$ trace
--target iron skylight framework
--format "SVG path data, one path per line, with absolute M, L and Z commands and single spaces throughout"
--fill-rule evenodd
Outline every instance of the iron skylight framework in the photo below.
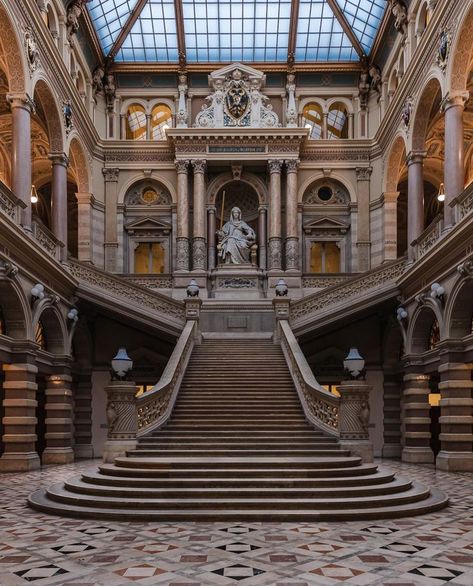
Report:
M 175 63 L 184 58 L 188 63 L 222 63 L 235 61 L 252 62 L 286 62 L 293 54 L 297 62 L 354 62 L 371 52 L 389 0 L 89 0 L 87 7 L 106 59 L 118 62 Z

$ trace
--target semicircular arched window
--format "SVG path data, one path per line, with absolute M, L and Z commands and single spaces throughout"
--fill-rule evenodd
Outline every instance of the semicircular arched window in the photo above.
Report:
M 323 128 L 323 113 L 322 108 L 320 104 L 315 102 L 310 103 L 305 105 L 303 109 L 303 123 L 304 127 L 310 129 L 309 136 L 310 139 L 319 139 L 323 138 L 322 134 Z
M 170 107 L 165 104 L 158 104 L 152 109 L 151 120 L 151 136 L 153 140 L 166 140 L 166 130 L 172 126 L 172 113 Z
M 349 138 L 348 125 L 348 110 L 345 104 L 341 102 L 335 102 L 330 106 L 327 118 L 327 139 L 345 139 Z
M 126 115 L 126 139 L 137 140 L 146 140 L 146 115 L 144 107 L 139 104 L 133 104 L 128 107 Z

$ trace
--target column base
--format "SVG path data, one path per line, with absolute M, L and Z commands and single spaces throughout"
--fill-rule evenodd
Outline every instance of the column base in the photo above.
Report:
M 385 444 L 382 449 L 382 457 L 384 458 L 401 459 L 402 449 L 401 445 L 389 444 Z
M 11 453 L 3 454 L 0 460 L 0 471 L 7 472 L 24 472 L 39 469 L 41 465 L 39 455 L 35 452 L 31 452 L 29 453 Z
M 462 471 L 473 472 L 473 452 L 456 452 L 440 451 L 436 459 L 436 468 L 445 471 Z
M 363 463 L 369 463 L 373 462 L 373 446 L 371 441 L 344 440 L 340 440 L 340 447 L 343 449 L 350 450 L 352 456 L 357 456 L 361 457 Z
M 94 458 L 94 452 L 92 444 L 75 444 L 73 450 L 74 450 L 74 454 L 76 459 L 90 459 Z
M 74 453 L 71 447 L 65 447 L 63 448 L 46 448 L 43 453 L 41 459 L 43 465 L 58 464 L 66 464 L 74 462 Z
M 428 463 L 433 464 L 435 460 L 434 455 L 430 447 L 406 447 L 402 450 L 402 454 L 401 458 L 403 462 L 412 463 Z
M 136 448 L 137 443 L 135 439 L 128 440 L 124 439 L 125 440 L 107 440 L 104 446 L 103 453 L 103 461 L 107 463 L 114 463 L 115 458 L 125 456 L 128 450 L 132 450 Z

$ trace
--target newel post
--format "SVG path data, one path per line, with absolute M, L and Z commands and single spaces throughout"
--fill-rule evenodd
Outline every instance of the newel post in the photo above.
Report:
M 192 278 L 187 288 L 187 296 L 184 300 L 185 308 L 185 315 L 186 321 L 196 321 L 196 326 L 194 330 L 194 338 L 196 344 L 200 344 L 202 339 L 201 332 L 199 325 L 202 303 L 202 301 L 199 297 L 199 287 L 195 279 Z
M 290 300 L 287 296 L 288 292 L 288 288 L 284 280 L 280 279 L 275 288 L 275 296 L 272 301 L 275 315 L 275 327 L 273 335 L 273 340 L 274 344 L 279 344 L 281 339 L 280 332 L 280 320 L 290 321 Z

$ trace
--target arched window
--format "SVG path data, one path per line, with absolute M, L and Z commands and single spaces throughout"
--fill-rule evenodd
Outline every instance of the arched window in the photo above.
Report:
M 158 104 L 152 109 L 151 124 L 151 134 L 153 140 L 166 140 L 166 135 L 165 133 L 166 129 L 172 126 L 172 114 L 171 110 L 168 105 L 162 104 Z
M 336 102 L 330 106 L 327 118 L 327 139 L 345 139 L 349 138 L 348 127 L 348 111 L 346 106 L 341 102 Z
M 434 349 L 437 344 L 440 340 L 440 330 L 438 321 L 435 319 L 431 327 L 429 334 L 429 344 L 428 349 L 430 350 Z
M 126 139 L 137 140 L 146 140 L 146 116 L 144 107 L 138 104 L 134 104 L 128 107 L 126 117 Z
M 303 114 L 303 126 L 310 129 L 309 138 L 312 139 L 318 139 L 322 138 L 323 122 L 323 113 L 321 105 L 315 102 L 304 105 Z
M 36 326 L 35 333 L 35 341 L 38 345 L 41 350 L 47 350 L 47 347 L 46 338 L 43 325 L 40 320 L 39 320 Z

